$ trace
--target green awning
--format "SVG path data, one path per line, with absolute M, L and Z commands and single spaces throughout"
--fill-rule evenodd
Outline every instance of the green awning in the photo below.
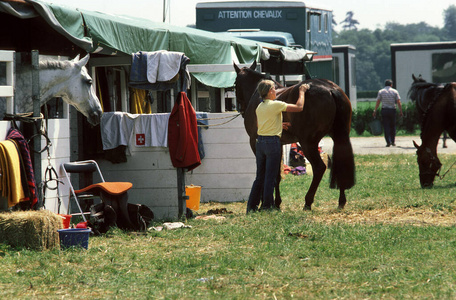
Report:
M 153 51 L 164 50 L 182 52 L 190 59 L 190 64 L 232 64 L 233 62 L 247 64 L 260 60 L 263 47 L 279 51 L 280 47 L 276 45 L 263 43 L 245 39 L 223 36 L 219 34 L 186 27 L 180 27 L 129 16 L 120 16 L 91 11 L 52 4 L 37 0 L 26 0 L 30 5 L 19 5 L 15 2 L 0 1 L 0 12 L 9 13 L 21 18 L 42 17 L 49 25 L 76 45 L 90 53 L 97 53 L 109 55 L 114 55 L 122 53 L 128 55 L 140 51 Z M 206 73 L 192 73 L 200 82 L 206 85 L 219 88 L 232 87 L 236 76 L 234 72 Z

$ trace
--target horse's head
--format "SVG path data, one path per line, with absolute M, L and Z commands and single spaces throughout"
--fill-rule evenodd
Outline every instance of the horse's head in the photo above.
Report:
M 420 83 L 424 83 L 427 82 L 423 79 L 421 74 L 417 77 L 416 78 L 414 74 L 412 74 L 412 78 L 414 82 L 415 83 L 422 82 Z
M 42 94 L 41 98 L 42 103 L 47 101 L 53 97 L 60 97 L 69 104 L 73 106 L 85 116 L 91 125 L 96 125 L 100 122 L 102 111 L 99 99 L 96 95 L 95 90 L 92 84 L 92 79 L 89 75 L 85 66 L 89 59 L 89 54 L 79 61 L 79 55 L 71 61 L 47 61 L 40 63 L 40 69 L 43 74 L 40 79 Z
M 420 182 L 422 188 L 432 188 L 434 180 L 438 173 L 442 165 L 440 161 L 436 155 L 427 147 L 423 146 L 418 146 L 415 141 L 412 142 L 417 149 L 417 160 L 419 168 L 419 172 Z
M 408 94 L 409 98 L 413 101 L 417 101 L 419 97 L 420 97 L 423 90 L 424 85 L 426 82 L 422 77 L 420 74 L 418 78 L 413 74 L 412 75 L 413 82 L 408 92 Z
M 68 87 L 68 92 L 66 101 L 71 105 L 72 105 L 85 116 L 91 125 L 97 125 L 100 121 L 102 113 L 102 109 L 94 88 L 92 79 L 89 75 L 86 67 L 85 66 L 89 59 L 88 53 L 83 59 L 79 60 L 79 55 L 72 62 L 74 65 L 72 72 L 71 86 Z
M 251 98 L 255 92 L 259 81 L 265 78 L 265 76 L 259 72 L 255 71 L 256 67 L 256 61 L 254 61 L 252 65 L 248 68 L 246 67 L 240 68 L 233 62 L 234 68 L 237 74 L 235 82 L 235 87 L 236 99 L 238 106 L 238 110 L 243 117 L 248 105 Z

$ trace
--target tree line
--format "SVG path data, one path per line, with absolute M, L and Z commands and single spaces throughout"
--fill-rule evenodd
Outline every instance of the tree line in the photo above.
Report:
M 444 28 L 432 27 L 425 22 L 404 25 L 394 22 L 387 22 L 383 29 L 378 29 L 374 30 L 364 29 L 358 30 L 359 22 L 355 19 L 355 15 L 353 11 L 348 12 L 345 19 L 341 23 L 344 29 L 338 32 L 333 29 L 333 45 L 340 45 L 349 44 L 356 47 L 356 73 L 357 87 L 358 91 L 376 91 L 383 86 L 384 79 L 392 77 L 390 45 L 394 43 L 438 42 L 445 41 L 456 41 L 456 5 L 451 5 L 443 11 L 444 23 Z M 337 24 L 333 18 L 333 26 Z

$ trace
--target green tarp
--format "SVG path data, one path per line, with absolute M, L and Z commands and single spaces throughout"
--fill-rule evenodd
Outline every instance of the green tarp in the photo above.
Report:
M 219 34 L 186 27 L 173 26 L 165 23 L 159 23 L 140 18 L 113 15 L 56 5 L 37 0 L 27 0 L 28 5 L 17 6 L 14 2 L 0 1 L 0 12 L 6 12 L 22 18 L 41 17 L 58 32 L 89 53 L 98 53 L 112 55 L 121 53 L 129 55 L 139 51 L 153 51 L 164 50 L 182 52 L 190 59 L 190 64 L 232 64 L 233 62 L 247 64 L 259 61 L 263 45 L 269 48 L 280 48 L 275 45 L 237 38 L 228 38 Z M 218 73 L 191 73 L 202 83 L 209 86 L 221 88 L 233 86 L 236 74 L 232 72 L 222 72 Z

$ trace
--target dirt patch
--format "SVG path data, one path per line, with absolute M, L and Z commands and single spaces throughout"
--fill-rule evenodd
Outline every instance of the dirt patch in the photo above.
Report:
M 416 149 L 413 145 L 413 141 L 415 141 L 419 144 L 421 144 L 421 140 L 419 136 L 396 136 L 396 147 L 385 147 L 385 140 L 383 136 L 371 137 L 354 137 L 350 138 L 354 153 L 359 155 L 368 154 L 416 154 Z M 447 148 L 443 148 L 443 142 L 440 138 L 438 145 L 438 153 L 441 154 L 445 153 L 452 154 L 456 153 L 456 142 L 450 139 L 447 139 Z M 333 142 L 331 138 L 327 137 L 322 139 L 323 150 L 331 155 L 332 152 Z
M 341 223 L 352 224 L 394 224 L 403 225 L 426 226 L 454 226 L 456 223 L 456 214 L 452 212 L 438 212 L 427 210 L 422 210 L 414 208 L 394 209 L 379 209 L 360 211 L 326 213 L 324 214 L 317 214 L 309 216 L 310 219 L 327 224 Z

